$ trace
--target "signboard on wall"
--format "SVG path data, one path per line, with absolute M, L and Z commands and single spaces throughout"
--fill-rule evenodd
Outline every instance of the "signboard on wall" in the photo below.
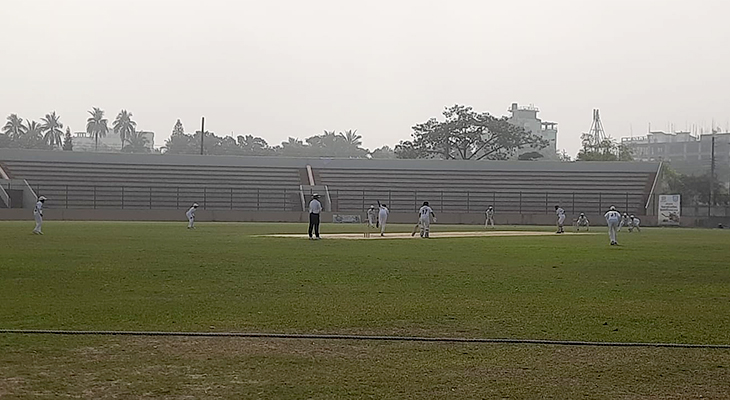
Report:
M 681 196 L 677 194 L 675 195 L 659 195 L 658 208 L 658 225 L 663 226 L 680 226 L 681 208 Z

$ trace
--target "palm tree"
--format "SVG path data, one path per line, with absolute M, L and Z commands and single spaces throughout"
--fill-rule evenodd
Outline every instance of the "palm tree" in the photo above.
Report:
M 45 144 L 42 140 L 43 129 L 41 124 L 36 121 L 28 121 L 27 127 L 25 127 L 26 133 L 23 135 L 22 140 L 25 148 L 37 148 L 41 143 Z
M 3 133 L 4 133 L 12 139 L 17 140 L 21 138 L 27 131 L 26 127 L 23 123 L 23 119 L 18 117 L 16 114 L 12 114 L 7 117 L 7 122 L 2 129 Z
M 86 132 L 94 136 L 95 142 L 95 150 L 98 150 L 98 137 L 105 137 L 109 130 L 108 123 L 107 119 L 103 118 L 104 114 L 104 111 L 98 108 L 94 107 L 89 113 L 91 117 L 87 119 L 87 125 Z
M 117 116 L 113 124 L 113 132 L 119 134 L 121 140 L 122 148 L 124 148 L 124 144 L 127 139 L 135 132 L 137 123 L 131 119 L 132 113 L 125 110 L 121 110 Z
M 126 137 L 127 145 L 122 148 L 122 152 L 137 153 L 146 153 L 150 152 L 149 143 L 148 138 L 144 136 L 142 132 L 137 132 L 136 130 L 132 130 Z
M 360 146 L 362 144 L 361 140 L 363 136 L 357 135 L 357 130 L 348 130 L 343 133 L 340 133 L 341 137 L 343 137 L 347 143 L 349 145 L 356 148 Z
M 53 148 L 57 145 L 60 146 L 62 145 L 62 133 L 63 125 L 60 121 L 60 117 L 56 115 L 55 111 L 49 114 L 46 114 L 44 118 L 42 118 L 43 123 L 41 127 L 42 131 L 44 134 L 43 141 Z

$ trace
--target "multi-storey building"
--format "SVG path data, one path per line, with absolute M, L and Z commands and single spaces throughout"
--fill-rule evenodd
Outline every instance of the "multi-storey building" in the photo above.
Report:
M 541 137 L 549 142 L 548 146 L 542 149 L 528 148 L 521 149 L 515 157 L 516 158 L 521 154 L 532 152 L 538 152 L 543 155 L 544 159 L 549 160 L 557 159 L 557 147 L 556 143 L 557 137 L 557 123 L 542 121 L 537 115 L 539 108 L 532 106 L 520 106 L 516 103 L 513 103 L 508 111 L 512 114 L 510 115 L 509 122 L 517 126 L 523 127 L 525 130 Z

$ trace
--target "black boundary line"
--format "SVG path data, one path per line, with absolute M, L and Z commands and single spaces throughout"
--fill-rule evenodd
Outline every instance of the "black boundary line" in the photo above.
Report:
M 396 336 L 358 335 L 332 334 L 291 334 L 269 333 L 223 332 L 174 332 L 152 331 L 114 331 L 92 330 L 88 331 L 66 330 L 38 330 L 16 329 L 0 329 L 0 334 L 22 334 L 31 335 L 35 334 L 56 335 L 94 335 L 117 336 L 145 336 L 190 337 L 229 337 L 252 338 L 287 339 L 347 340 L 366 341 L 395 341 L 418 342 L 469 343 L 522 344 L 572 346 L 613 347 L 642 347 L 665 348 L 691 348 L 714 349 L 730 349 L 730 344 L 696 344 L 674 343 L 624 342 L 606 342 L 528 339 L 488 338 L 464 338 Z

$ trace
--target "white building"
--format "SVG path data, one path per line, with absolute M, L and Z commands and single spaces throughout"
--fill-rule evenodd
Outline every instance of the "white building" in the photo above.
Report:
M 512 124 L 523 128 L 527 131 L 541 137 L 549 142 L 548 146 L 542 149 L 526 148 L 521 149 L 515 157 L 516 158 L 521 154 L 532 152 L 539 152 L 547 160 L 552 160 L 557 159 L 557 123 L 553 122 L 544 122 L 536 116 L 540 109 L 533 106 L 520 106 L 516 103 L 513 103 L 508 111 L 511 113 L 509 120 Z
M 72 138 L 73 146 L 73 151 L 87 151 L 92 152 L 96 151 L 101 152 L 121 152 L 122 147 L 122 143 L 118 134 L 110 131 L 107 135 L 98 139 L 98 149 L 96 146 L 94 136 L 86 132 L 75 132 Z M 147 145 L 152 153 L 154 149 L 154 132 L 144 131 L 138 132 L 147 138 Z
M 660 131 L 655 131 L 641 137 L 623 137 L 620 142 L 631 150 L 633 158 L 638 161 L 669 161 L 674 169 L 680 172 L 690 174 L 702 174 L 710 171 L 712 156 L 712 138 L 715 138 L 714 154 L 716 173 L 726 179 L 730 179 L 730 133 L 721 133 L 693 135 L 689 132 L 668 133 Z

